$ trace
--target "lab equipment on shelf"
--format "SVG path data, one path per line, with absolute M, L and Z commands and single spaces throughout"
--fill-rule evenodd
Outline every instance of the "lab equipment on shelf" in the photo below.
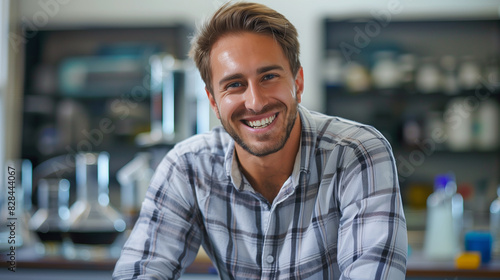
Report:
M 68 206 L 70 185 L 69 181 L 65 179 L 49 178 L 51 179 L 41 179 L 38 184 L 38 209 L 31 218 L 29 222 L 29 229 L 36 233 L 41 243 L 36 245 L 37 251 L 45 255 L 61 255 L 63 240 L 68 226 L 69 210 Z
M 121 214 L 110 205 L 109 200 L 109 154 L 105 152 L 99 153 L 79 153 L 76 157 L 76 167 L 77 199 L 70 209 L 70 213 L 68 235 L 74 245 L 74 250 L 69 250 L 66 254 L 67 258 L 89 259 L 90 257 L 95 258 L 105 258 L 112 257 L 112 245 L 115 241 L 121 232 L 125 230 L 126 224 Z

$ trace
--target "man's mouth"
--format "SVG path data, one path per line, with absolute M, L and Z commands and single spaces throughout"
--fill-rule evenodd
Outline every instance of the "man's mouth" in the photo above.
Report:
M 259 129 L 264 128 L 271 124 L 275 119 L 277 115 L 278 114 L 276 114 L 269 117 L 258 120 L 252 121 L 244 121 L 245 124 L 250 127 L 253 128 Z

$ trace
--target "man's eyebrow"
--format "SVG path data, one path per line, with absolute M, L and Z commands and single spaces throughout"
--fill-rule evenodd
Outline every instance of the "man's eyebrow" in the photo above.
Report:
M 269 66 L 265 66 L 257 69 L 257 74 L 261 74 L 269 71 L 276 70 L 284 70 L 284 68 L 282 66 L 278 65 L 271 65 Z
M 223 86 L 221 85 L 228 81 L 232 80 L 239 79 L 243 78 L 243 75 L 239 73 L 231 75 L 230 75 L 223 78 L 219 81 L 219 86 Z

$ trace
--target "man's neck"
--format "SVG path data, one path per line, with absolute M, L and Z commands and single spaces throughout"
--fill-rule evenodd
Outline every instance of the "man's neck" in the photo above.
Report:
M 241 170 L 254 189 L 254 190 L 262 194 L 271 204 L 279 192 L 282 186 L 292 173 L 294 166 L 296 155 L 299 150 L 301 131 L 301 124 L 300 117 L 297 116 L 294 126 L 284 147 L 280 150 L 272 154 L 262 157 L 253 156 L 241 148 L 240 146 L 236 145 L 236 152 Z

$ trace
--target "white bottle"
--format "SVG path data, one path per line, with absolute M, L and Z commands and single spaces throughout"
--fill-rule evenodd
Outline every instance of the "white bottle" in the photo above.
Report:
M 473 114 L 472 109 L 469 104 L 467 98 L 457 97 L 449 101 L 447 105 L 443 116 L 445 124 L 445 131 L 447 136 L 446 143 L 449 149 L 453 151 L 466 151 L 471 149 L 474 143 L 473 134 Z
M 456 193 L 456 183 L 453 176 L 449 174 L 445 174 L 436 176 L 434 185 L 435 191 L 427 198 L 427 222 L 425 235 L 424 250 L 425 257 L 431 259 L 452 260 L 459 251 L 460 247 L 460 242 L 463 219 L 463 199 L 461 195 Z
M 344 74 L 345 75 L 344 80 L 346 86 L 349 92 L 354 93 L 366 92 L 370 89 L 371 85 L 370 77 L 367 68 L 363 65 L 355 61 L 351 61 L 345 65 Z
M 418 91 L 425 94 L 430 93 L 436 93 L 440 91 L 442 86 L 442 74 L 438 66 L 435 62 L 433 58 L 429 57 L 422 58 L 422 62 L 416 73 L 416 86 Z
M 336 50 L 329 50 L 326 57 L 324 61 L 324 67 L 323 71 L 324 75 L 324 80 L 327 87 L 335 89 L 340 89 L 343 85 L 343 63 L 340 51 Z
M 491 203 L 490 210 L 490 231 L 492 235 L 493 239 L 493 246 L 492 251 L 493 255 L 497 257 L 500 256 L 500 185 L 497 190 L 497 193 L 498 197 Z
M 479 65 L 474 56 L 464 56 L 461 64 L 458 70 L 458 77 L 460 86 L 462 90 L 472 90 L 476 89 L 476 86 L 479 85 L 481 76 L 481 70 Z
M 394 58 L 394 53 L 390 51 L 380 51 L 375 54 L 375 63 L 371 72 L 373 80 L 374 86 L 378 89 L 395 89 L 399 87 L 401 80 L 401 70 L 398 65 Z
M 498 105 L 495 100 L 488 99 L 481 102 L 475 116 L 476 120 L 476 130 L 475 141 L 476 147 L 480 150 L 495 150 L 498 146 L 500 135 L 499 126 L 500 128 L 500 110 Z

